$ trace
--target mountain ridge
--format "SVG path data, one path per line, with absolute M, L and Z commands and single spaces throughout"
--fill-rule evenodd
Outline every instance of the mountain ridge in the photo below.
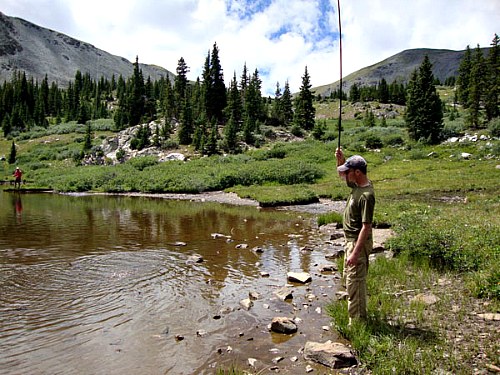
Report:
M 125 78 L 133 75 L 133 63 L 122 57 L 113 55 L 90 44 L 71 37 L 67 35 L 35 24 L 20 18 L 7 16 L 0 11 L 0 82 L 11 79 L 15 71 L 25 71 L 27 75 L 41 82 L 47 74 L 48 82 L 57 82 L 61 87 L 65 87 L 73 80 L 78 69 L 84 74 L 88 73 L 93 78 L 97 80 L 102 76 L 110 80 L 114 74 L 116 79 L 121 75 Z M 157 65 L 139 64 L 144 76 L 156 80 L 162 77 L 174 77 L 173 73 Z

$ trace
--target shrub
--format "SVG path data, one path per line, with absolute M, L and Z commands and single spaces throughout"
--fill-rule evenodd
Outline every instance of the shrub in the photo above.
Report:
M 148 167 L 158 164 L 158 161 L 156 157 L 148 156 L 145 156 L 141 157 L 137 157 L 129 159 L 126 163 L 131 166 L 140 171 L 141 171 Z
M 491 120 L 488 125 L 488 129 L 493 137 L 500 137 L 500 118 L 496 118 L 492 120 Z
M 374 134 L 368 134 L 365 138 L 365 147 L 369 149 L 378 149 L 383 147 L 383 143 L 380 137 Z

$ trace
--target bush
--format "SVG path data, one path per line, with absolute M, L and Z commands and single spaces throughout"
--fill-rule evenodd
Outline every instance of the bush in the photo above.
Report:
M 495 118 L 490 121 L 488 125 L 488 129 L 493 137 L 500 137 L 500 118 Z
M 144 156 L 142 157 L 137 157 L 129 159 L 126 163 L 126 164 L 130 165 L 136 169 L 142 172 L 145 168 L 153 166 L 159 163 L 156 157 L 148 156 Z
M 365 138 L 365 147 L 368 149 L 378 149 L 383 147 L 383 143 L 380 137 L 376 135 L 372 134 L 368 134 Z

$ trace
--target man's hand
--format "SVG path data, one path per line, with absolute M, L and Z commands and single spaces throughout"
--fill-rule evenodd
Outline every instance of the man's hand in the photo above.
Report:
M 359 253 L 353 251 L 349 257 L 347 259 L 346 264 L 349 266 L 356 266 L 358 262 Z
M 335 152 L 335 154 L 337 161 L 337 166 L 339 166 L 345 163 L 345 158 L 343 152 L 341 148 L 337 148 Z

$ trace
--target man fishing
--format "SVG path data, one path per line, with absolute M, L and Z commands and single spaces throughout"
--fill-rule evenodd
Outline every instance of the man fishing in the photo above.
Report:
M 337 148 L 335 155 L 337 160 L 337 169 L 339 176 L 343 178 L 352 190 L 347 202 L 343 217 L 343 227 L 346 241 L 344 265 L 344 274 L 348 296 L 348 303 L 349 325 L 355 319 L 365 320 L 367 316 L 367 292 L 366 281 L 369 263 L 369 255 L 373 247 L 372 227 L 375 203 L 375 196 L 373 186 L 367 175 L 367 164 L 365 159 L 358 155 L 352 156 L 346 160 L 341 148 Z
M 18 167 L 17 166 L 13 174 L 15 180 L 14 181 L 14 188 L 19 188 L 21 187 L 22 179 L 22 174 L 23 174 L 20 168 Z

